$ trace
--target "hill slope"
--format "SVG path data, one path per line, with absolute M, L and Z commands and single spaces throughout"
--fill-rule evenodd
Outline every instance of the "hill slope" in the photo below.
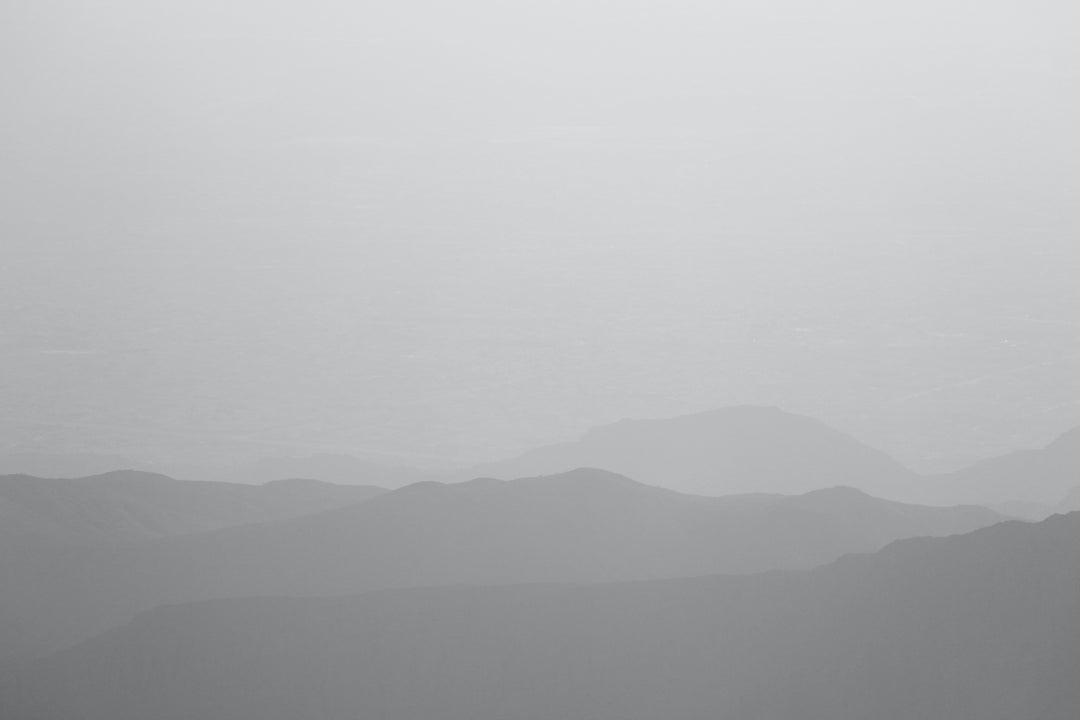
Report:
M 706 495 L 752 492 L 800 493 L 838 485 L 856 487 L 877 496 L 909 502 L 942 505 L 975 504 L 1005 508 L 1019 516 L 1043 518 L 1069 491 L 1080 485 L 1080 427 L 1065 433 L 1044 448 L 1019 451 L 979 462 L 955 472 L 930 475 L 915 474 L 885 454 L 813 419 L 770 407 L 734 406 L 697 414 L 657 420 L 627 420 L 595 429 L 576 441 L 534 449 L 515 458 L 473 467 L 470 474 L 505 478 L 561 472 L 581 466 L 602 467 L 654 485 Z
M 843 484 L 873 493 L 888 495 L 910 483 L 916 476 L 887 455 L 812 419 L 770 407 L 738 406 L 662 420 L 627 420 L 593 430 L 577 441 L 535 449 L 516 458 L 474 467 L 471 474 L 507 478 L 556 473 L 579 467 L 599 467 L 630 476 L 642 482 L 686 492 L 710 495 L 752 492 L 799 493 Z
M 597 470 L 579 470 L 562 475 L 507 482 L 489 479 L 454 485 L 420 483 L 346 508 L 280 522 L 246 526 L 118 548 L 64 549 L 13 546 L 0 560 L 0 620 L 6 652 L 30 656 L 58 648 L 129 620 L 134 614 L 160 604 L 215 598 L 267 595 L 308 596 L 344 594 L 383 589 L 448 584 L 633 580 L 814 567 L 851 552 L 871 552 L 900 537 L 962 533 L 1000 521 L 1001 516 L 979 507 L 925 508 L 879 500 L 843 487 L 794 497 L 758 495 L 711 498 L 684 495 L 640 484 L 619 475 Z
M 0 476 L 0 539 L 31 538 L 60 542 L 122 542 L 196 533 L 245 524 L 290 518 L 361 502 L 384 492 L 381 488 L 370 486 L 340 486 L 308 480 L 291 480 L 252 486 L 230 483 L 181 481 L 162 475 L 133 471 L 117 471 L 79 479 L 49 479 L 19 475 Z
M 937 718 L 956 720 L 1071 720 L 1080 714 L 1080 611 L 1080 513 L 1035 524 L 1006 523 L 964 536 L 899 542 L 874 555 L 853 556 L 811 572 L 584 586 L 465 587 L 409 590 L 330 599 L 254 599 L 209 602 L 157 609 L 122 628 L 34 666 L 12 690 L 6 716 L 14 720 L 115 720 L 203 718 L 278 720 L 377 718 L 381 720 L 522 720 L 540 718 L 589 718 L 593 720 L 843 720 Z
M 1080 428 L 1075 428 L 1063 434 L 1044 448 L 1019 451 L 980 462 L 956 472 L 927 478 L 923 484 L 932 486 L 938 497 L 945 502 L 962 503 L 995 504 L 1017 500 L 1054 505 L 1080 484 Z

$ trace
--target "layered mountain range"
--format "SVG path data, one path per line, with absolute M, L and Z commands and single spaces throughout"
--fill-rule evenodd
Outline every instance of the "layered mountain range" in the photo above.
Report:
M 877 554 L 849 556 L 818 570 L 626 583 L 413 589 L 333 598 L 225 600 L 157 608 L 126 625 L 31 667 L 9 692 L 7 717 L 112 720 L 215 718 L 274 720 L 377 718 L 381 720 L 524 720 L 528 718 L 590 718 L 594 720 L 705 720 L 910 720 L 915 717 L 960 720 L 1072 720 L 1080 707 L 1075 681 L 1080 663 L 1080 513 L 1031 524 L 1008 522 L 963 536 L 896 542 Z
M 1000 505 L 1012 502 L 1033 503 L 1043 508 L 1034 514 L 1047 515 L 1061 499 L 1080 484 L 1080 428 L 1065 433 L 1044 448 L 1019 451 L 983 461 L 959 471 L 929 475 L 916 474 L 885 453 L 812 418 L 765 406 L 738 406 L 661 420 L 628 420 L 595 429 L 574 441 L 538 448 L 517 457 L 468 469 L 461 476 L 489 475 L 502 478 L 562 472 L 581 466 L 603 467 L 648 483 L 692 493 L 715 495 L 743 492 L 803 492 L 834 485 L 853 486 L 878 496 L 919 503 Z
M 593 429 L 578 439 L 532 449 L 515 457 L 456 469 L 420 470 L 340 455 L 317 455 L 270 458 L 216 467 L 176 466 L 175 471 L 180 477 L 232 483 L 256 484 L 304 477 L 336 484 L 358 484 L 395 488 L 422 481 L 463 481 L 479 477 L 514 478 L 556 474 L 583 467 L 604 468 L 642 482 L 692 494 L 711 495 L 762 492 L 795 494 L 838 485 L 855 487 L 881 497 L 926 504 L 977 504 L 1010 507 L 1022 516 L 1043 517 L 1054 510 L 1063 497 L 1080 485 L 1080 428 L 1066 432 L 1043 448 L 1027 449 L 989 458 L 957 471 L 927 475 L 914 472 L 884 452 L 812 418 L 768 406 L 741 405 L 665 419 L 626 420 Z M 0 456 L 0 468 L 37 476 L 48 470 L 65 477 L 94 474 L 126 466 L 147 469 L 134 461 L 95 455 L 54 457 L 24 454 Z
M 463 583 L 576 582 L 648 579 L 814 567 L 850 552 L 871 552 L 898 538 L 967 532 L 1002 520 L 1002 516 L 979 506 L 944 508 L 912 506 L 876 499 L 849 488 L 824 489 L 800 496 L 750 495 L 717 498 L 687 495 L 644 485 L 608 471 L 584 469 L 565 474 L 512 481 L 482 479 L 460 484 L 420 483 L 334 510 L 139 543 L 113 544 L 59 544 L 25 537 L 9 545 L 0 559 L 0 621 L 6 653 L 29 657 L 70 644 L 121 623 L 157 605 L 213 598 L 271 595 L 304 596 L 333 595 L 394 588 Z
M 85 478 L 57 479 L 15 475 L 0 476 L 0 539 L 8 541 L 29 537 L 61 543 L 123 542 L 197 533 L 222 528 L 300 516 L 357 503 L 380 494 L 384 489 L 372 486 L 340 485 L 309 479 L 280 480 L 260 485 L 214 482 L 186 482 L 158 474 L 134 471 L 115 471 Z
M 393 489 L 296 479 L 257 484 L 183 481 L 156 474 L 122 470 L 78 479 L 0 476 L 0 716 L 17 720 L 100 720 L 119 718 L 497 720 L 525 718 L 804 720 L 908 720 L 913 717 L 1065 719 L 1080 708 L 1069 679 L 1080 666 L 1075 610 L 1080 609 L 1080 519 L 1063 514 L 1032 525 L 978 503 L 1023 506 L 1033 518 L 1072 508 L 1080 459 L 1075 432 L 1040 450 L 1017 453 L 948 475 L 918 476 L 884 454 L 815 421 L 772 408 L 742 407 L 662 421 L 627 421 L 515 459 Z

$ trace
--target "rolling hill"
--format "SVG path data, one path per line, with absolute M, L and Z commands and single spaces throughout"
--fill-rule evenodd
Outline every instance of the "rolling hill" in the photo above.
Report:
M 1054 505 L 1080 484 L 1080 428 L 1074 428 L 1060 436 L 1043 448 L 1023 450 L 979 462 L 955 472 L 926 478 L 925 484 L 932 485 L 941 501 L 955 503 L 997 504 L 1016 500 Z
M 5 636 L 0 644 L 11 657 L 34 657 L 126 622 L 137 613 L 157 605 L 204 599 L 266 595 L 323 596 L 395 588 L 465 583 L 586 582 L 647 579 L 808 568 L 832 561 L 843 554 L 874 551 L 897 538 L 961 533 L 998 522 L 1003 517 L 980 507 L 935 508 L 911 506 L 873 498 L 850 488 L 828 489 L 800 496 L 751 495 L 716 498 L 685 495 L 645 485 L 606 471 L 582 469 L 568 473 L 508 482 L 486 478 L 460 484 L 419 483 L 354 505 L 309 516 L 123 546 L 74 548 L 25 543 L 10 546 L 0 559 L 0 626 Z
M 465 475 L 510 478 L 557 473 L 580 467 L 601 467 L 645 482 L 692 494 L 715 495 L 756 492 L 799 493 L 838 485 L 853 486 L 878 495 L 894 494 L 916 480 L 917 476 L 881 451 L 872 448 L 816 420 L 768 406 L 735 406 L 696 414 L 656 420 L 626 420 L 592 430 L 578 440 L 534 449 L 515 458 L 470 468 Z
M 5 540 L 26 539 L 71 543 L 126 542 L 197 533 L 233 526 L 295 517 L 362 502 L 385 491 L 375 486 L 341 486 L 312 480 L 285 480 L 257 486 L 232 483 L 180 481 L 160 474 L 132 471 L 116 471 L 90 477 L 71 479 L 50 479 L 20 475 L 0 476 L 0 538 Z
M 35 665 L 9 687 L 6 717 L 15 720 L 180 720 L 194 717 L 239 720 L 530 720 L 542 718 L 588 718 L 592 720 L 910 720 L 917 717 L 956 720 L 1073 720 L 1080 712 L 1076 683 L 1080 662 L 1080 513 L 1031 524 L 1011 522 L 957 537 L 896 542 L 877 554 L 849 556 L 815 571 L 609 584 L 429 588 L 320 599 L 264 598 L 205 602 L 155 609 L 123 627 Z

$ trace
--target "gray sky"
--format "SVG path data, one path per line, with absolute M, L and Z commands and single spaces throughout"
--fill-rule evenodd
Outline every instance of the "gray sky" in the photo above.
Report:
M 3 251 L 0 257 L 0 449 L 93 449 L 196 459 L 283 449 L 373 451 L 406 458 L 489 458 L 625 416 L 666 416 L 736 402 L 774 402 L 826 418 L 916 463 L 946 464 L 1049 437 L 1080 420 L 1076 281 L 1080 185 L 1078 12 L 1071 2 L 1006 1 L 826 2 L 542 2 L 94 2 L 7 0 L 0 11 L 0 209 Z

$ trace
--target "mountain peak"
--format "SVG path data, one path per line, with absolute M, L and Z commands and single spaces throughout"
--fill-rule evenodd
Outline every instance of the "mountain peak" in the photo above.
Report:
M 159 473 L 129 469 L 119 469 L 82 478 L 78 478 L 80 482 L 91 483 L 107 483 L 118 484 L 141 483 L 155 483 L 159 484 L 183 482 L 169 476 Z
M 891 494 L 897 486 L 907 485 L 914 475 L 891 457 L 815 419 L 770 406 L 741 405 L 664 419 L 625 420 L 590 430 L 578 440 L 539 448 L 511 459 L 474 468 L 472 472 L 506 479 L 553 475 L 579 468 L 604 468 L 642 483 L 693 494 L 718 495 L 755 492 L 796 494 L 828 485 L 853 485 L 877 494 Z
M 511 482 L 516 485 L 526 485 L 556 487 L 572 490 L 580 489 L 624 491 L 628 489 L 650 487 L 644 484 L 618 473 L 594 467 L 580 467 L 566 472 L 520 478 Z
M 674 430 L 703 429 L 714 429 L 718 426 L 739 427 L 754 427 L 759 423 L 791 423 L 824 425 L 813 419 L 785 411 L 775 406 L 751 405 L 738 405 L 718 408 L 667 418 L 627 418 L 605 425 L 595 427 L 586 432 L 582 439 L 601 438 L 608 436 L 620 436 L 642 432 L 669 432 Z
M 818 489 L 803 494 L 802 497 L 811 498 L 829 498 L 866 499 L 874 499 L 871 495 L 855 487 L 843 485 L 836 486 Z

